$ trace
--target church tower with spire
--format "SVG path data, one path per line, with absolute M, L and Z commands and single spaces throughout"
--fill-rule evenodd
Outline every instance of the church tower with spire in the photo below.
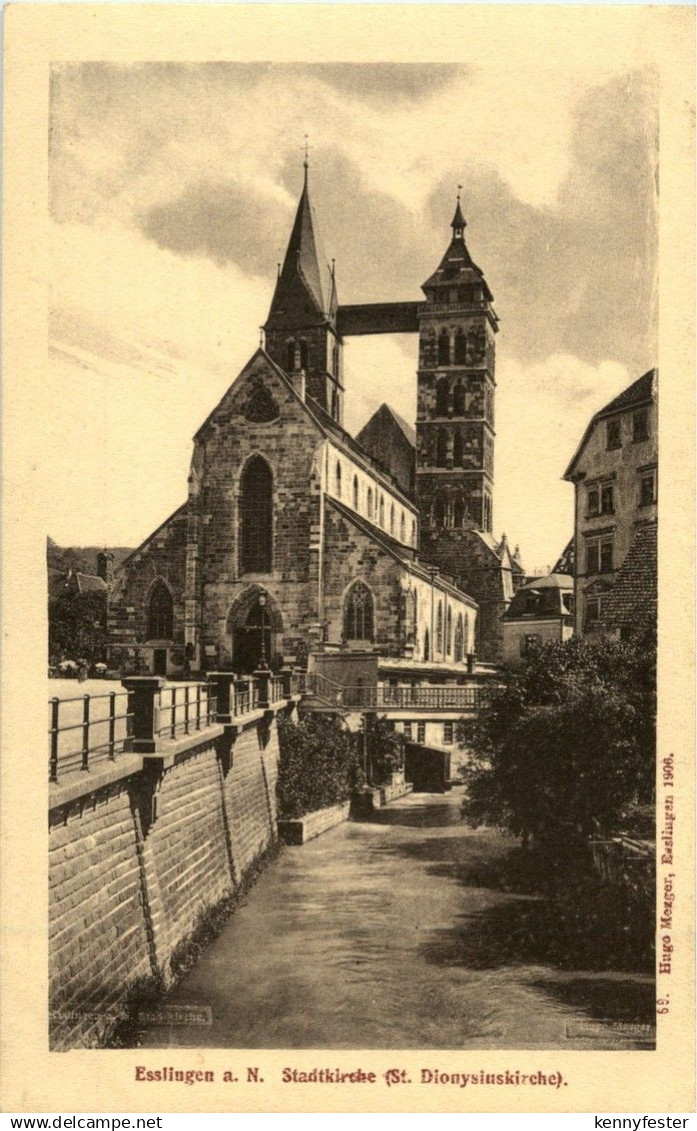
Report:
M 422 286 L 427 300 L 419 308 L 419 357 L 417 403 L 417 493 L 421 512 L 423 548 L 431 557 L 436 544 L 444 538 L 456 545 L 459 532 L 470 529 L 491 532 L 494 461 L 494 339 L 498 326 L 492 295 L 482 273 L 469 254 L 464 235 L 465 223 L 459 197 L 451 226 L 453 237 L 435 273 Z
M 266 352 L 291 377 L 304 378 L 304 392 L 340 425 L 343 421 L 342 341 L 337 328 L 337 299 L 334 264 L 330 266 L 325 256 L 309 195 L 307 151 L 304 163 L 304 183 L 284 261 L 279 273 L 268 317 L 264 327 Z

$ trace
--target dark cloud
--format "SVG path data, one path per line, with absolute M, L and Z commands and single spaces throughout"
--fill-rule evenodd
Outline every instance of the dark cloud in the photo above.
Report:
M 371 102 L 389 103 L 394 101 L 426 99 L 440 92 L 449 85 L 466 74 L 467 70 L 462 64 L 349 63 L 293 65 L 287 67 L 289 72 L 318 79 L 340 92 Z
M 189 183 L 175 199 L 154 206 L 136 220 L 142 232 L 161 247 L 184 256 L 205 256 L 219 264 L 234 262 L 248 275 L 270 274 L 281 255 L 280 235 L 283 231 L 289 234 L 291 212 L 271 207 L 269 203 L 240 188 L 233 180 L 202 181 Z
M 535 208 L 519 200 L 495 173 L 481 169 L 466 176 L 463 201 L 469 225 L 466 233 L 471 254 L 484 270 L 495 297 L 505 348 L 523 361 L 536 361 L 558 352 L 569 352 L 594 365 L 604 358 L 617 359 L 637 374 L 655 364 L 657 349 L 654 301 L 657 251 L 656 174 L 656 105 L 652 76 L 639 72 L 592 90 L 578 107 L 572 139 L 571 166 L 555 207 Z M 449 173 L 430 197 L 429 215 L 438 217 L 453 180 Z

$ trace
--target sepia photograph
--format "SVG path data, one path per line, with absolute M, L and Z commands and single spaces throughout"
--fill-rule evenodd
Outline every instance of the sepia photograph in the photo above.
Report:
M 683 753 L 666 745 L 659 664 L 667 646 L 658 592 L 671 585 L 671 562 L 659 553 L 659 494 L 674 495 L 671 472 L 660 473 L 659 374 L 675 404 L 675 367 L 665 377 L 658 329 L 670 316 L 660 269 L 663 74 L 642 35 L 584 50 L 525 54 L 531 34 L 502 58 L 468 43 L 464 9 L 460 60 L 389 49 L 335 57 L 322 34 L 303 58 L 155 50 L 57 52 L 47 60 L 45 92 L 46 321 L 34 330 L 46 363 L 45 406 L 33 399 L 40 434 L 43 627 L 34 643 L 46 679 L 42 702 L 48 833 L 45 880 L 46 1050 L 62 1064 L 88 1053 L 151 1096 L 182 1085 L 204 1110 L 214 1086 L 265 1087 L 268 1050 L 286 1050 L 276 1085 L 397 1085 L 426 1105 L 477 1091 L 558 1093 L 570 1082 L 563 1053 L 656 1054 L 662 1018 L 676 1008 L 675 963 L 687 939 L 673 916 L 683 899 L 675 834 Z M 394 1065 L 376 1073 L 370 1054 L 392 1051 Z M 687 413 L 695 375 L 684 372 Z M 486 1057 L 509 1050 L 506 1067 Z

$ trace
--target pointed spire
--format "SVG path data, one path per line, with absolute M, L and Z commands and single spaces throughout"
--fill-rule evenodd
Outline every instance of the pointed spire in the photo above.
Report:
M 304 321 L 331 318 L 336 306 L 334 271 L 327 271 L 328 264 L 318 232 L 313 209 L 310 202 L 308 182 L 309 156 L 309 144 L 306 136 L 303 164 L 304 175 L 303 186 L 284 261 L 278 279 L 269 317 L 282 316 L 285 325 L 293 325 L 300 316 Z
M 466 221 L 461 210 L 460 195 L 462 187 L 460 183 L 458 186 L 457 200 L 455 213 L 451 224 L 456 236 L 460 235 L 461 236 L 466 226 Z

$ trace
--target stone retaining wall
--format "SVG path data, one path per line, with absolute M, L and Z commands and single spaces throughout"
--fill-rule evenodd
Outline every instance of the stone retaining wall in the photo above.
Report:
M 241 727 L 215 728 L 213 736 L 195 735 L 171 756 L 149 756 L 123 763 L 128 775 L 114 782 L 114 771 L 87 774 L 51 796 L 49 817 L 50 1043 L 53 1050 L 99 1046 L 124 1013 L 129 995 L 144 978 L 171 980 L 170 960 L 177 945 L 191 933 L 202 914 L 240 884 L 245 874 L 276 839 L 276 785 L 278 746 L 276 718 L 261 710 Z

